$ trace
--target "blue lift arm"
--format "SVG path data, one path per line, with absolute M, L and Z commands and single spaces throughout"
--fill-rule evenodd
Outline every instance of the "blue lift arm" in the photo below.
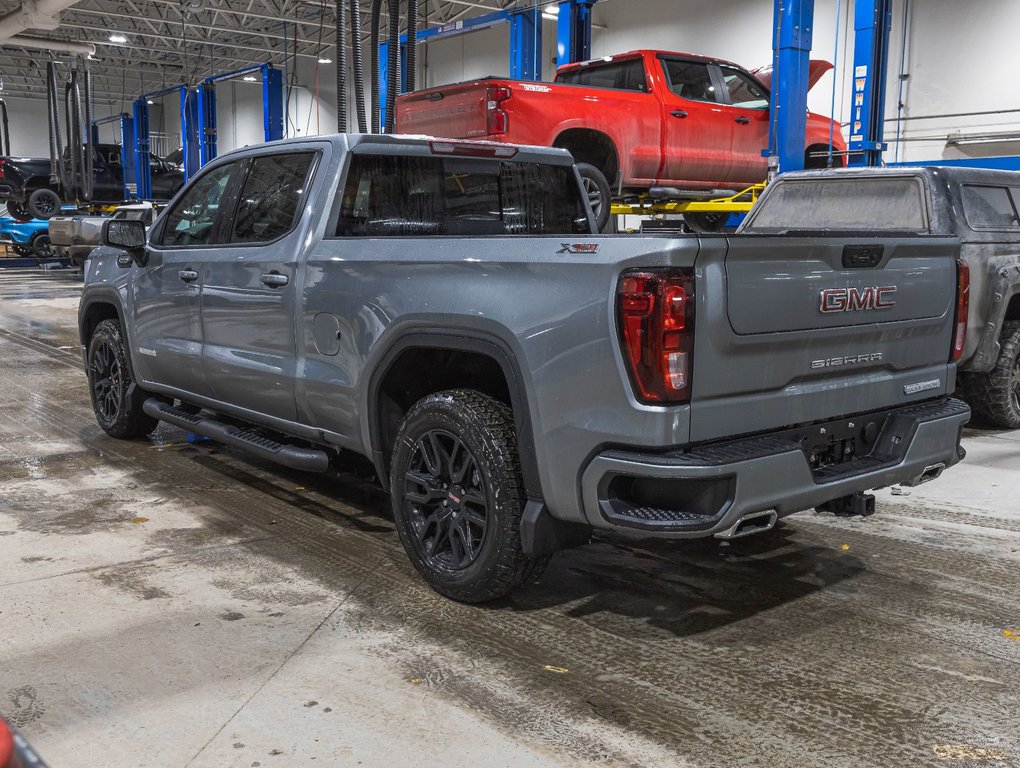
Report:
M 765 152 L 769 160 L 769 174 L 804 169 L 805 156 L 806 122 L 810 53 L 812 45 L 814 0 L 775 0 L 774 12 L 773 47 L 774 52 L 772 85 L 770 97 L 770 117 L 769 148 Z
M 884 126 L 888 55 L 892 21 L 892 0 L 855 0 L 855 38 L 852 101 L 853 107 L 849 146 L 849 164 L 857 166 L 876 166 L 882 164 L 882 153 L 888 146 L 884 141 Z

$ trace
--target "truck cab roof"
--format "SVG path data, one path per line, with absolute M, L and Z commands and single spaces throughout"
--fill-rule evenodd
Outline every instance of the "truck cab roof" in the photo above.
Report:
M 440 156 L 486 158 L 561 165 L 573 165 L 573 159 L 568 150 L 534 145 L 514 145 L 498 142 L 478 140 L 458 140 L 421 135 L 410 135 L 338 133 L 320 136 L 289 138 L 267 143 L 241 148 L 225 154 L 220 158 L 235 157 L 254 153 L 265 154 L 268 148 L 284 148 L 292 145 L 329 144 L 342 151 L 370 153 L 374 151 L 384 154 L 399 147 L 400 154 L 415 154 Z

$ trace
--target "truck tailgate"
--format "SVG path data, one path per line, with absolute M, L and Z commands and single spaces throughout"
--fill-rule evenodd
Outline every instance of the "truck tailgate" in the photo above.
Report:
M 416 92 L 398 97 L 396 104 L 395 129 L 397 133 L 441 136 L 449 138 L 484 138 L 488 132 L 487 104 L 488 90 L 492 82 L 483 80 L 447 86 Z
M 949 363 L 954 325 L 958 240 L 931 236 L 851 238 L 834 236 L 740 235 L 729 238 L 706 238 L 697 264 L 703 276 L 698 306 L 692 393 L 692 442 L 763 431 L 819 420 L 874 411 L 947 394 L 952 389 L 954 369 Z

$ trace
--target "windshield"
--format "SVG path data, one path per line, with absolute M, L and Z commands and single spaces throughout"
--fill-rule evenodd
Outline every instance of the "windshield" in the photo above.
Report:
M 782 179 L 762 199 L 740 231 L 774 233 L 793 231 L 927 232 L 927 210 L 923 184 L 919 178 L 912 176 L 860 177 Z

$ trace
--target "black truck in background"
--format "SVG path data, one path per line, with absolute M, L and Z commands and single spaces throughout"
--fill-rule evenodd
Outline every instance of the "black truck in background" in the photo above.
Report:
M 74 191 L 65 193 L 60 183 L 54 184 L 51 179 L 51 163 L 48 158 L 0 157 L 0 199 L 6 206 L 10 215 L 17 220 L 48 219 L 59 213 L 62 204 L 74 202 Z M 114 144 L 94 144 L 93 149 L 93 187 L 91 203 L 114 203 L 125 202 L 124 171 L 121 158 L 121 146 Z M 153 197 L 158 200 L 169 200 L 184 185 L 184 174 L 180 168 L 154 155 L 150 155 Z

